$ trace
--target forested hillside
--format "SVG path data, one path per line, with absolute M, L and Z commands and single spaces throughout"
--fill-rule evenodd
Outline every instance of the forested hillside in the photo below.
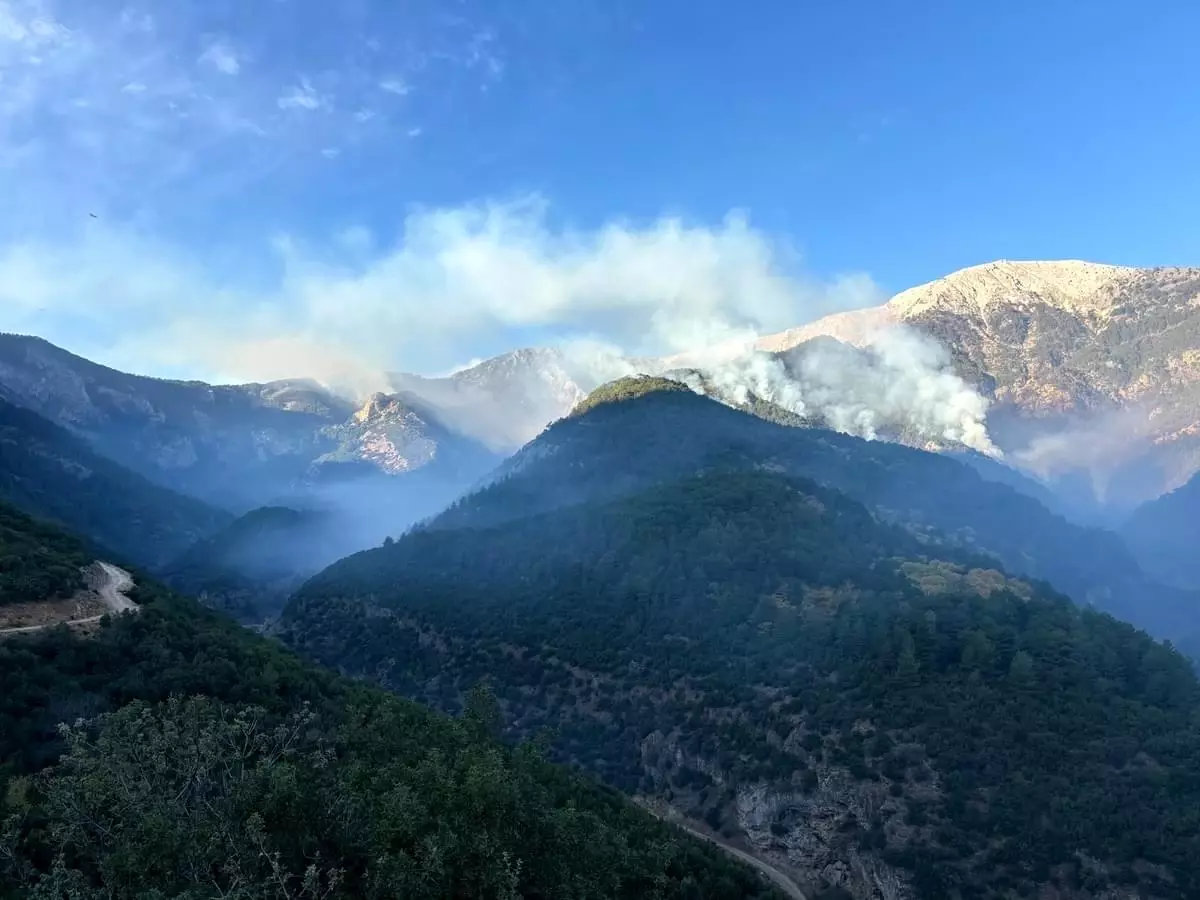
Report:
M 29 513 L 59 523 L 104 548 L 123 560 L 154 567 L 176 556 L 195 541 L 226 524 L 233 517 L 202 502 L 154 484 L 91 450 L 82 440 L 36 414 L 0 399 L 0 498 Z
M 1200 555 L 1197 551 L 1200 516 L 1200 475 L 1196 475 L 1181 487 L 1138 508 L 1124 525 L 1122 533 L 1146 569 L 1166 581 L 1186 588 L 1200 588 Z
M 25 603 L 70 596 L 74 591 L 83 586 L 82 568 L 92 562 L 93 558 L 82 542 L 46 523 L 38 521 L 5 504 L 0 503 L 0 604 Z
M 1145 575 L 1119 537 L 1109 532 L 1081 527 L 1051 513 L 1036 500 L 951 458 L 881 441 L 867 441 L 823 429 L 785 427 L 690 393 L 663 379 L 628 379 L 604 387 L 578 414 L 556 423 L 503 465 L 487 488 L 466 498 L 434 521 L 431 528 L 487 525 L 583 501 L 616 497 L 719 465 L 747 469 L 763 467 L 809 478 L 842 491 L 877 512 L 933 539 L 989 554 L 1014 573 L 1046 580 L 1081 604 L 1094 605 L 1163 637 L 1181 637 L 1197 631 L 1200 594 L 1158 584 Z
M 0 897 L 130 898 L 219 896 L 244 898 L 405 897 L 743 898 L 771 895 L 755 874 L 638 809 L 622 797 L 545 762 L 533 745 L 506 747 L 494 742 L 496 707 L 485 691 L 474 691 L 456 721 L 313 666 L 218 615 L 139 576 L 135 597 L 142 611 L 109 620 L 90 638 L 60 630 L 0 641 Z M 5 547 L 40 544 L 49 570 L 74 563 L 74 543 L 2 507 Z
M 1198 685 L 1187 661 L 1130 626 L 1076 606 L 1045 585 L 1009 578 L 986 557 L 934 545 L 906 529 L 879 522 L 865 506 L 833 490 L 775 472 L 714 470 L 610 501 L 580 503 L 493 526 L 438 527 L 341 561 L 305 585 L 285 614 L 288 641 L 314 658 L 440 706 L 453 709 L 478 678 L 490 678 L 514 739 L 554 728 L 553 753 L 627 791 L 647 794 L 789 866 L 816 889 L 846 889 L 854 896 L 998 898 L 1059 891 L 1058 896 L 1099 897 L 1125 886 L 1145 897 L 1186 898 L 1200 890 Z M 463 505 L 455 516 L 479 519 L 517 479 Z M 632 466 L 656 466 L 655 446 L 647 446 Z

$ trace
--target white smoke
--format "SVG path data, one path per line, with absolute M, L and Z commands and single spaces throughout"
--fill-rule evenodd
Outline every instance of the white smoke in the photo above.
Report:
M 989 437 L 986 424 L 988 400 L 952 370 L 949 353 L 933 339 L 909 329 L 896 327 L 877 333 L 866 350 L 860 351 L 838 344 L 822 343 L 800 348 L 791 367 L 779 357 L 745 346 L 741 353 L 730 353 L 727 346 L 717 358 L 699 357 L 698 364 L 706 379 L 688 379 L 689 386 L 733 404 L 744 404 L 756 397 L 841 432 L 869 439 L 903 438 L 908 442 L 931 446 L 962 445 L 996 458 L 1002 454 Z
M 911 336 L 883 334 L 869 355 L 816 352 L 800 367 L 748 350 L 758 336 L 807 322 L 834 311 L 879 304 L 883 295 L 865 274 L 820 279 L 807 273 L 793 251 L 736 214 L 711 227 L 670 218 L 639 224 L 615 221 L 591 231 L 557 227 L 540 198 L 410 213 L 396 241 L 370 256 L 342 255 L 343 242 L 321 249 L 283 238 L 271 245 L 272 276 L 236 279 L 140 234 L 97 227 L 77 247 L 0 246 L 0 330 L 34 332 L 54 340 L 56 323 L 70 322 L 71 349 L 120 369 L 163 375 L 237 381 L 311 376 L 357 399 L 388 387 L 386 372 L 445 372 L 455 360 L 492 357 L 524 342 L 563 344 L 566 373 L 583 392 L 622 374 L 693 365 L 681 360 L 698 356 L 719 393 L 735 398 L 753 395 L 859 436 L 960 443 L 995 454 L 983 423 L 987 402 L 954 374 L 941 347 Z M 574 396 L 569 384 L 531 377 L 531 393 L 454 390 L 456 421 L 489 444 L 509 445 L 539 431 Z

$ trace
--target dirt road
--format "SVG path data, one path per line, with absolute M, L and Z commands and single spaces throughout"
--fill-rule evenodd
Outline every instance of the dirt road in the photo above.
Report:
M 137 612 L 140 608 L 125 595 L 134 587 L 134 582 L 130 573 L 110 563 L 98 561 L 85 572 L 88 588 L 100 598 L 108 609 L 108 614 L 118 614 L 128 612 Z M 79 619 L 52 621 L 36 625 L 0 629 L 0 636 L 30 633 L 63 624 L 70 625 L 84 625 L 98 622 L 103 618 L 103 614 Z
M 718 837 L 701 831 L 690 825 L 680 817 L 677 811 L 671 810 L 665 813 L 649 803 L 639 803 L 646 809 L 658 818 L 676 825 L 696 837 L 716 846 L 729 855 L 750 866 L 767 878 L 791 900 L 807 900 L 806 896 L 793 879 L 770 864 L 749 854 Z
M 98 561 L 97 566 L 101 574 L 91 586 L 98 594 L 112 613 L 136 612 L 139 607 L 125 595 L 135 586 L 130 573 L 110 563 Z

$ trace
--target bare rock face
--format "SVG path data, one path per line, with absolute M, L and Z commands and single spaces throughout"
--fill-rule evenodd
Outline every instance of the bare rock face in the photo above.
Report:
M 432 462 L 437 455 L 438 442 L 431 432 L 430 425 L 398 398 L 377 392 L 344 423 L 325 428 L 322 432 L 336 442 L 336 449 L 317 458 L 316 464 L 334 461 L 366 461 L 381 471 L 391 474 L 413 471 Z
M 969 268 L 899 294 L 882 307 L 840 314 L 760 340 L 761 348 L 779 352 L 821 335 L 862 346 L 879 330 L 903 324 L 933 336 L 951 351 L 957 371 L 994 401 L 988 420 L 993 436 L 1015 463 L 1053 480 L 1081 479 L 1100 501 L 1124 509 L 1185 483 L 1200 467 L 1200 268 L 1130 268 L 1079 262 L 1004 262 Z

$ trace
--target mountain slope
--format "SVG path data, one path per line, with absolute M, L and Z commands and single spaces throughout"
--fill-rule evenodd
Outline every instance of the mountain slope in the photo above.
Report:
M 314 457 L 334 446 L 320 429 L 346 420 L 354 406 L 309 382 L 293 381 L 259 385 L 213 386 L 198 382 L 178 382 L 131 375 L 100 366 L 36 338 L 0 334 L 0 396 L 28 408 L 85 438 L 96 450 L 157 483 L 231 508 L 259 505 L 274 498 L 302 476 Z
M 1166 582 L 1200 590 L 1200 556 L 1197 552 L 1197 534 L 1200 529 L 1200 474 L 1181 487 L 1138 508 L 1122 527 L 1123 536 L 1145 569 Z
M 573 503 L 614 497 L 716 466 L 771 469 L 810 478 L 838 489 L 884 515 L 943 540 L 992 554 L 1012 572 L 1049 581 L 1080 603 L 1093 604 L 1164 637 L 1195 632 L 1197 598 L 1186 592 L 1165 588 L 1147 579 L 1116 535 L 1078 526 L 1050 513 L 1035 500 L 948 457 L 879 441 L 866 441 L 819 428 L 785 428 L 680 389 L 645 390 L 660 382 L 637 378 L 601 388 L 595 397 L 615 396 L 613 402 L 581 405 L 582 412 L 557 423 L 499 467 L 490 486 L 453 507 L 431 524 L 433 528 L 484 526 Z
M 996 401 L 988 417 L 993 437 L 1008 451 L 1022 451 L 1022 464 L 1070 484 L 1072 476 L 1082 479 L 1082 488 L 1114 507 L 1127 508 L 1182 484 L 1200 468 L 1200 433 L 1195 428 L 1200 405 L 1200 268 L 1129 268 L 1078 262 L 1000 262 L 969 268 L 897 295 L 883 307 L 840 314 L 760 340 L 760 348 L 778 352 L 822 334 L 860 345 L 875 331 L 901 322 L 941 341 L 954 356 L 957 371 Z
M 246 622 L 258 622 L 278 612 L 286 598 L 304 580 L 338 558 L 363 547 L 354 537 L 353 523 L 344 522 L 336 514 L 315 510 L 297 510 L 284 507 L 264 507 L 241 516 L 217 533 L 195 543 L 160 569 L 159 575 L 169 586 Z
M 9 505 L 0 503 L 0 605 L 33 602 L 67 597 L 85 585 L 81 569 L 94 559 L 82 542 L 64 533 L 50 524 L 38 521 Z
M 305 585 L 284 614 L 288 640 L 313 657 L 412 696 L 451 706 L 475 678 L 490 676 L 516 736 L 554 728 L 556 753 L 625 789 L 669 805 L 792 872 L 814 889 L 839 888 L 855 898 L 1059 896 L 1109 898 L 1127 884 L 1144 897 L 1189 897 L 1200 887 L 1195 821 L 1200 785 L 1191 774 L 1200 743 L 1195 717 L 1200 688 L 1186 660 L 1120 622 L 1080 609 L 1042 586 L 1012 579 L 978 556 L 929 544 L 903 528 L 879 523 L 864 506 L 833 490 L 773 472 L 716 469 L 605 502 L 585 502 L 491 526 L 435 527 L 339 562 Z
M 0 641 L 0 895 L 134 898 L 170 896 L 425 898 L 461 897 L 708 898 L 718 900 L 774 896 L 757 876 L 608 791 L 544 762 L 533 747 L 507 748 L 491 740 L 494 705 L 485 693 L 473 693 L 463 716 L 455 721 L 301 662 L 294 655 L 138 575 L 135 595 L 141 614 L 114 617 L 89 638 L 62 630 Z M 25 541 L 70 545 L 0 504 L 0 518 Z
M 0 398 L 28 408 L 86 440 L 92 449 L 154 482 L 238 512 L 317 493 L 331 500 L 350 482 L 364 482 L 358 494 L 389 493 L 391 507 L 414 506 L 413 515 L 388 525 L 394 531 L 444 505 L 495 463 L 495 457 L 477 442 L 446 429 L 432 409 L 419 409 L 397 397 L 377 394 L 357 405 L 311 382 L 296 380 L 259 384 L 214 386 L 198 382 L 169 381 L 126 374 L 87 361 L 36 338 L 0 334 Z
M 154 484 L 91 450 L 82 440 L 34 413 L 0 399 L 0 497 L 29 513 L 61 523 L 125 560 L 152 567 L 172 558 L 196 540 L 229 522 L 229 514 Z

